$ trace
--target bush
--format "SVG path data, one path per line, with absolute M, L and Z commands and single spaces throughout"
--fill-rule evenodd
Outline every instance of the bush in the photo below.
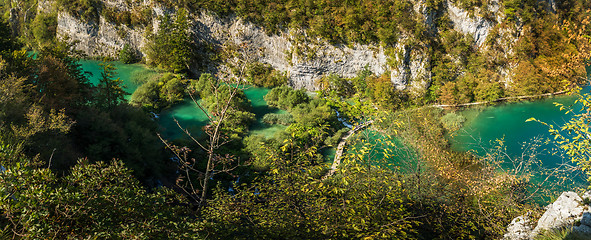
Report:
M 41 13 L 36 16 L 31 26 L 33 35 L 35 39 L 38 46 L 42 46 L 50 44 L 54 41 L 56 35 L 57 23 L 57 16 L 53 15 L 43 14 Z
M 455 131 L 460 129 L 463 125 L 463 124 L 466 120 L 466 118 L 462 115 L 452 112 L 447 114 L 441 118 L 441 122 L 445 129 L 449 130 L 450 131 Z
M 267 123 L 268 124 L 275 124 L 288 125 L 294 122 L 293 116 L 292 115 L 288 113 L 286 114 L 282 114 L 268 113 L 263 116 L 263 122 Z
M 266 96 L 265 94 L 264 99 L 268 104 L 270 106 L 288 110 L 302 103 L 306 103 L 310 101 L 309 97 L 307 95 L 304 90 L 294 90 L 288 86 L 282 86 L 272 89 Z
M 283 74 L 276 70 L 270 65 L 257 62 L 258 63 L 251 64 L 246 71 L 247 81 L 252 84 L 256 86 L 268 87 L 268 88 L 280 86 L 287 83 L 287 77 Z
M 184 97 L 186 82 L 180 75 L 168 73 L 157 80 L 150 80 L 139 87 L 131 96 L 131 104 L 137 106 L 143 107 L 152 110 L 161 110 L 171 106 L 178 102 L 182 101 Z
M 130 48 L 129 44 L 125 44 L 123 48 L 120 50 L 119 55 L 119 61 L 120 61 L 126 64 L 130 64 L 135 63 L 139 61 L 139 57 L 134 50 Z
M 93 21 L 98 24 L 99 18 L 99 10 L 103 8 L 102 1 L 96 0 L 80 0 L 76 1 L 68 0 L 57 0 L 58 6 L 61 6 L 63 10 L 64 10 L 75 17 L 79 18 L 86 21 Z

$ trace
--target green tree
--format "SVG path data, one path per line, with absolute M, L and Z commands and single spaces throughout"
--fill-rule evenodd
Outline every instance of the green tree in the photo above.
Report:
M 148 63 L 168 71 L 176 73 L 187 73 L 191 67 L 196 56 L 196 44 L 192 36 L 188 19 L 188 11 L 182 7 L 176 14 L 173 21 L 169 15 L 163 16 L 159 25 L 158 32 L 150 35 L 150 42 L 147 46 L 147 53 Z
M 21 44 L 15 39 L 9 24 L 6 20 L 0 20 L 0 55 L 4 56 L 5 58 L 9 53 L 10 55 L 13 51 L 18 50 L 21 48 Z
M 57 15 L 53 14 L 45 14 L 41 13 L 36 15 L 33 21 L 31 26 L 31 30 L 36 41 L 35 46 L 42 46 L 50 44 L 54 42 L 57 32 Z
M 73 167 L 68 175 L 60 178 L 47 169 L 38 169 L 31 165 L 23 163 L 6 168 L 0 175 L 0 206 L 2 217 L 8 220 L 9 233 L 15 237 L 34 239 L 52 237 L 64 239 L 71 238 L 143 238 L 160 239 L 165 238 L 186 239 L 198 237 L 186 217 L 187 209 L 175 204 L 184 202 L 182 197 L 170 190 L 158 189 L 153 192 L 146 191 L 119 160 L 107 165 L 101 162 L 94 164 L 81 160 Z
M 120 50 L 119 55 L 119 61 L 124 62 L 122 63 L 128 64 L 135 63 L 139 61 L 139 58 L 133 49 L 130 48 L 129 44 L 125 44 L 123 48 Z
M 274 88 L 268 93 L 264 97 L 264 99 L 267 103 L 270 106 L 288 110 L 302 103 L 306 103 L 310 101 L 310 99 L 305 92 L 306 91 L 301 89 L 299 90 L 294 90 L 288 86 L 282 86 Z
M 117 74 L 116 69 L 113 64 L 104 61 L 98 65 L 100 65 L 102 71 L 101 73 L 101 77 L 97 86 L 97 91 L 96 104 L 101 107 L 105 109 L 110 109 L 116 106 L 125 101 L 125 95 L 129 95 L 124 89 L 123 81 L 119 78 L 114 78 Z
M 134 92 L 131 97 L 130 103 L 135 106 L 142 107 L 151 110 L 157 110 L 161 109 L 162 105 L 160 103 L 160 87 L 158 81 L 148 81 L 140 86 Z

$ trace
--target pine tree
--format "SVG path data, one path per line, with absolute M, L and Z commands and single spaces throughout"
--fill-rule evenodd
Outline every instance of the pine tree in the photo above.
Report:
M 114 78 L 117 74 L 116 69 L 111 63 L 105 61 L 99 64 L 102 70 L 101 77 L 100 81 L 98 85 L 98 92 L 96 101 L 96 105 L 105 109 L 109 109 L 117 105 L 125 100 L 124 96 L 129 94 L 124 89 L 125 87 L 122 80 L 119 78 Z

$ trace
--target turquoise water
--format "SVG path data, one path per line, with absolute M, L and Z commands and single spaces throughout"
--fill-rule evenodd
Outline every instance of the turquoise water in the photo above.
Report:
M 123 80 L 125 86 L 124 90 L 130 94 L 125 97 L 129 100 L 131 95 L 138 87 L 140 85 L 148 79 L 159 76 L 159 74 L 154 70 L 148 69 L 145 65 L 141 64 L 124 64 L 120 62 L 117 61 L 109 63 L 113 64 L 116 69 L 117 77 Z M 90 73 L 89 79 L 92 84 L 97 85 L 101 77 L 102 70 L 99 64 L 103 61 L 91 60 L 82 60 L 78 62 L 81 64 L 83 70 Z
M 350 145 L 347 145 L 346 152 L 355 154 L 364 153 L 365 155 L 361 161 L 369 165 L 377 165 L 393 169 L 397 169 L 402 172 L 406 172 L 414 168 L 418 161 L 412 161 L 419 159 L 415 151 L 411 148 L 403 144 L 398 138 L 386 136 L 369 128 L 359 132 L 349 140 Z
M 554 104 L 559 103 L 569 106 L 573 104 L 577 98 L 576 96 L 558 96 L 553 98 L 515 103 L 510 103 L 486 107 L 469 109 L 461 112 L 462 115 L 467 116 L 468 120 L 452 139 L 452 148 L 461 151 L 473 151 L 478 155 L 483 156 L 491 149 L 499 145 L 498 140 L 502 140 L 507 154 L 504 159 L 503 167 L 507 169 L 513 169 L 517 167 L 512 160 L 527 159 L 535 153 L 535 159 L 539 162 L 537 169 L 553 168 L 563 164 L 574 165 L 557 148 L 553 142 L 547 140 L 553 138 L 548 131 L 548 127 L 538 122 L 525 122 L 530 118 L 534 118 L 557 127 L 562 125 L 572 118 L 574 113 L 567 114 Z M 567 175 L 565 179 L 553 179 L 553 181 L 564 186 L 578 186 L 586 182 L 584 177 L 579 172 Z M 546 178 L 541 174 L 533 174 L 532 181 L 541 181 Z M 591 87 L 586 87 L 580 93 L 589 93 Z
M 162 136 L 168 139 L 178 139 L 186 136 L 179 127 L 175 120 L 184 128 L 197 135 L 201 133 L 201 128 L 207 124 L 208 118 L 206 114 L 198 108 L 196 104 L 190 99 L 185 99 L 182 103 L 178 104 L 171 108 L 164 111 L 160 114 L 158 119 Z M 244 92 L 246 96 L 251 102 L 253 108 L 252 110 L 256 117 L 256 121 L 251 125 L 250 134 L 259 134 L 268 137 L 272 137 L 276 132 L 284 130 L 287 126 L 279 125 L 270 125 L 262 122 L 262 117 L 267 113 L 275 113 L 282 114 L 288 112 L 281 110 L 269 107 L 266 103 L 263 98 L 271 89 L 265 88 L 244 86 Z M 144 64 L 124 64 L 116 61 L 111 63 L 116 67 L 117 77 L 124 81 L 125 89 L 130 94 L 125 97 L 128 101 L 133 92 L 142 84 L 152 78 L 160 76 L 156 71 L 149 69 Z M 100 65 L 101 61 L 93 60 L 81 60 L 79 62 L 84 70 L 90 73 L 89 79 L 92 84 L 98 84 L 101 77 L 101 69 Z
M 170 109 L 163 111 L 160 115 L 159 120 L 160 132 L 165 139 L 173 140 L 186 137 L 186 134 L 179 128 L 179 124 L 183 128 L 187 130 L 195 136 L 199 136 L 202 132 L 201 128 L 208 123 L 208 116 L 202 111 L 201 111 L 194 101 L 190 99 L 185 99 L 183 102 L 176 105 Z
M 264 123 L 262 120 L 263 116 L 268 113 L 287 114 L 286 111 L 270 107 L 269 107 L 263 97 L 272 89 L 266 88 L 254 87 L 250 87 L 243 90 L 246 96 L 251 102 L 252 108 L 252 112 L 255 114 L 256 120 L 250 127 L 250 134 L 255 135 L 262 135 L 268 138 L 272 137 L 275 133 L 281 131 L 285 130 L 287 126 L 276 124 L 272 125 Z

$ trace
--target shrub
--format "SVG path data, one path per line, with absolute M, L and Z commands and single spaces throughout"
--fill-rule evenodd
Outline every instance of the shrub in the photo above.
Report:
M 270 65 L 257 62 L 258 63 L 251 64 L 246 71 L 247 81 L 252 84 L 256 86 L 269 87 L 267 88 L 281 86 L 287 82 L 287 77 L 283 74 L 275 69 Z
M 292 115 L 288 113 L 286 114 L 282 114 L 268 113 L 263 116 L 263 122 L 267 123 L 268 124 L 275 124 L 288 125 L 294 122 L 293 116 Z
M 452 112 L 447 114 L 441 118 L 441 122 L 445 129 L 449 130 L 450 131 L 455 131 L 460 129 L 463 125 L 463 124 L 466 120 L 466 118 L 462 115 Z
M 294 90 L 288 86 L 282 86 L 272 89 L 266 96 L 265 94 L 264 99 L 268 104 L 270 106 L 288 110 L 302 103 L 306 103 L 310 101 L 309 97 L 306 94 L 304 90 Z
M 37 45 L 41 46 L 49 44 L 54 41 L 56 35 L 57 23 L 57 16 L 53 15 L 45 14 L 38 14 L 35 18 L 31 26 L 33 35 L 37 43 Z
M 139 61 L 139 57 L 138 56 L 134 50 L 130 48 L 129 44 L 125 44 L 123 48 L 120 50 L 119 55 L 119 60 L 124 63 L 127 64 L 135 63 Z

